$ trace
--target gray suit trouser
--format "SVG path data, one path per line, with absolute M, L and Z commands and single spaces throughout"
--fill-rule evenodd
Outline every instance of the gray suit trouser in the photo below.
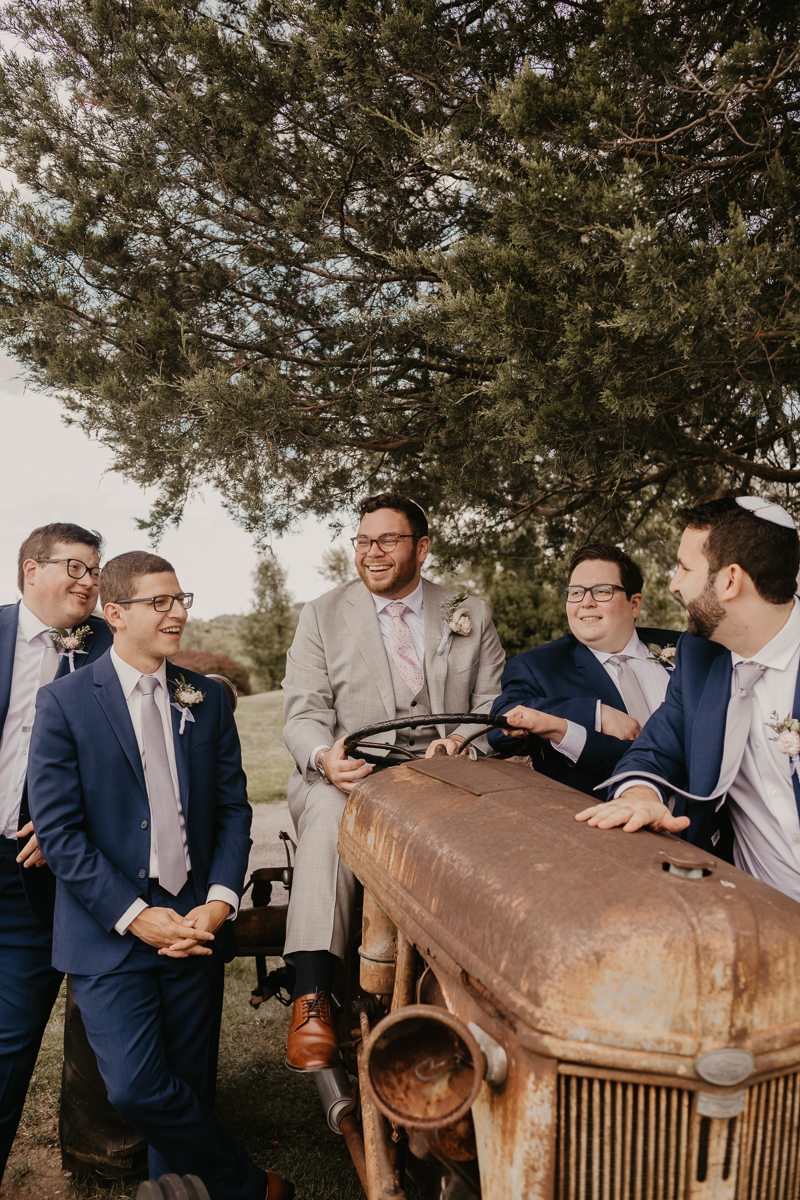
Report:
M 289 958 L 298 951 L 329 951 L 341 959 L 345 954 L 355 893 L 355 880 L 351 871 L 339 857 L 337 847 L 340 823 L 348 797 L 336 787 L 321 779 L 309 788 L 295 786 L 300 781 L 292 779 L 289 790 L 289 808 L 298 838 L 291 895 L 287 917 L 287 930 L 284 956 Z

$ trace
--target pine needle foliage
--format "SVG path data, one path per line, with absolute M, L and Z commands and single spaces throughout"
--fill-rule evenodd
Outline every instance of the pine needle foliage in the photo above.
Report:
M 396 481 L 439 514 L 444 530 L 439 557 L 490 555 L 500 540 L 519 556 L 601 534 L 636 542 L 657 510 L 727 486 L 761 490 L 796 505 L 800 318 L 796 221 L 800 191 L 800 3 L 733 0 L 723 5 L 685 0 L 503 0 L 479 4 L 426 0 L 31 0 L 5 7 L 2 26 L 19 44 L 3 53 L 0 75 L 0 147 L 21 185 L 0 202 L 0 337 L 38 385 L 58 389 L 72 419 L 113 448 L 115 466 L 138 482 L 162 488 L 149 525 L 178 519 L 192 488 L 211 481 L 238 519 L 261 538 L 282 529 L 301 511 L 331 512 L 361 490 Z

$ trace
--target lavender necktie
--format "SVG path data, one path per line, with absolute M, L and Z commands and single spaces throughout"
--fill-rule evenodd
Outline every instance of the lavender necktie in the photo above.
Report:
M 44 645 L 44 651 L 41 660 L 38 687 L 43 686 L 53 681 L 58 670 L 59 662 L 59 652 L 51 636 L 56 630 L 46 630 L 39 635 Z
M 393 618 L 389 633 L 389 650 L 391 658 L 404 682 L 414 697 L 420 692 L 424 683 L 424 673 L 418 657 L 410 630 L 404 618 L 405 614 L 411 611 L 402 601 L 394 601 L 386 605 L 385 611 Z
M 188 878 L 176 796 L 167 753 L 162 718 L 155 699 L 155 690 L 159 683 L 154 675 L 143 675 L 137 685 L 141 695 L 141 716 L 144 751 L 144 770 L 150 804 L 158 867 L 159 884 L 174 897 L 178 895 Z
M 608 661 L 617 666 L 618 672 L 619 690 L 626 705 L 628 713 L 643 727 L 651 714 L 650 709 L 629 660 L 632 656 L 622 654 L 611 657 Z

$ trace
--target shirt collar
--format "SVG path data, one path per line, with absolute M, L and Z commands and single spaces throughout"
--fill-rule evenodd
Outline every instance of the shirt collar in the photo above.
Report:
M 421 617 L 423 612 L 423 583 L 421 577 L 418 585 L 412 593 L 407 596 L 402 598 L 402 602 L 418 617 Z M 380 614 L 388 604 L 393 602 L 393 598 L 383 597 L 371 593 L 376 608 L 376 612 Z
M 786 623 L 776 636 L 757 653 L 747 658 L 731 651 L 731 658 L 734 668 L 739 662 L 752 661 L 769 668 L 784 670 L 790 663 L 800 644 L 800 598 L 795 596 L 792 611 Z
M 24 639 L 29 643 L 39 636 L 41 633 L 50 631 L 52 627 L 45 624 L 26 606 L 22 599 L 19 603 L 18 625 Z
M 112 646 L 110 653 L 111 659 L 120 681 L 125 698 L 127 702 L 136 688 L 143 673 L 123 660 Z M 165 691 L 167 690 L 166 673 L 166 658 L 153 674 Z
M 623 650 L 616 652 L 616 654 L 622 654 L 639 659 L 648 659 L 648 650 L 639 638 L 635 629 L 629 641 Z M 614 653 L 595 650 L 590 647 L 587 647 L 601 664 L 605 664 L 610 658 L 615 657 Z

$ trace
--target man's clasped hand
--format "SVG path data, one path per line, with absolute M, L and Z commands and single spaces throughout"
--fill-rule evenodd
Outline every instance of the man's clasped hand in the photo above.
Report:
M 442 713 L 504 713 L 509 729 L 495 729 L 475 743 L 482 752 L 517 757 L 591 798 L 576 819 L 598 829 L 669 829 L 800 901 L 800 545 L 793 520 L 781 506 L 756 497 L 722 498 L 687 508 L 672 590 L 687 609 L 688 632 L 637 626 L 645 586 L 641 567 L 617 545 L 584 545 L 566 566 L 563 591 L 569 634 L 506 661 L 488 606 L 422 576 L 431 543 L 425 512 L 408 496 L 388 491 L 361 501 L 353 544 L 355 577 L 304 606 L 286 664 L 284 739 L 295 761 L 287 796 L 298 841 L 284 952 L 296 975 L 285 1065 L 310 1073 L 339 1065 L 339 1050 L 331 1010 L 333 979 L 347 946 L 357 883 L 336 848 L 347 795 L 367 776 L 414 754 L 455 753 L 474 724 L 412 726 L 375 735 L 370 751 L 354 759 L 343 750 L 346 734 L 371 724 Z M 294 1184 L 256 1165 L 213 1113 L 225 964 L 237 954 L 234 927 L 248 864 L 251 814 L 230 701 L 219 683 L 173 665 L 192 601 L 168 561 L 144 550 L 122 554 L 101 565 L 102 538 L 76 524 L 56 523 L 33 530 L 18 553 L 19 603 L 0 609 L 0 1173 L 8 1160 L 44 1029 L 66 972 L 111 1103 L 149 1145 L 150 1176 L 195 1174 L 214 1200 L 281 1200 L 294 1194 Z

